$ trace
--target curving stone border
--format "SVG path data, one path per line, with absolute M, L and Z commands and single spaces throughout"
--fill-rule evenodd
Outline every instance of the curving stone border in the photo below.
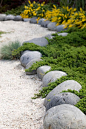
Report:
M 28 18 L 24 18 L 24 19 L 19 15 L 13 16 L 15 15 L 10 14 L 8 15 L 4 14 L 0 14 L 0 21 L 6 21 L 10 20 L 17 21 L 29 22 L 33 24 L 37 24 L 37 17 Z M 50 29 L 48 30 L 59 32 L 63 30 L 65 30 L 67 29 L 64 29 L 64 25 L 58 25 L 57 27 L 55 22 L 53 22 L 49 21 L 43 18 L 41 18 L 38 22 L 38 24 L 42 26 L 43 27 Z
M 58 102 L 56 101 L 61 99 L 61 97 L 60 97 L 57 99 L 57 97 L 60 93 L 59 91 L 59 94 L 56 94 L 56 89 L 53 89 L 47 96 L 44 102 L 44 105 L 49 107 L 46 108 L 49 109 L 46 113 L 44 117 L 44 122 L 43 120 L 44 125 L 44 129 L 53 129 L 57 128 L 58 125 L 58 129 L 65 129 L 65 127 L 68 128 L 73 129 L 71 128 L 77 129 L 75 128 L 80 129 L 82 129 L 80 128 L 86 129 L 86 115 L 81 111 L 77 108 L 75 106 L 67 104 L 63 104 L 63 103 L 62 101 L 61 105 L 56 106 L 56 104 L 53 105 L 54 107 L 51 106 L 54 101 L 58 103 Z M 0 21 L 6 21 L 10 20 L 17 21 L 29 22 L 35 24 L 37 24 L 37 20 L 36 22 L 37 17 L 29 18 L 27 18 L 23 19 L 20 15 L 15 16 L 10 14 L 8 15 L 4 14 L 0 14 Z M 47 27 L 49 30 L 59 32 L 65 30 L 64 27 L 64 25 L 60 25 L 56 26 L 56 23 L 53 23 L 49 21 L 45 21 L 45 19 L 43 18 L 38 21 L 38 24 L 43 27 Z M 45 73 L 46 72 L 50 70 L 50 65 L 46 70 L 46 66 L 45 69 L 43 69 L 41 68 L 42 69 L 38 68 L 38 70 L 43 72 L 43 76 L 41 77 L 39 76 L 41 76 L 40 72 L 38 72 L 38 76 L 38 77 L 42 79 L 44 75 Z M 33 60 L 32 61 L 30 64 L 30 68 L 31 66 L 31 65 L 37 61 L 39 61 L 42 59 L 38 58 Z M 47 105 L 47 99 L 49 99 L 48 96 L 50 96 L 51 100 L 52 100 L 51 105 Z M 62 36 L 66 36 L 69 34 L 67 33 L 60 33 L 57 35 Z M 36 70 L 31 71 L 33 72 L 25 73 L 28 74 L 36 74 L 37 72 Z M 77 82 L 76 83 L 80 86 L 77 90 L 78 92 L 81 88 L 81 85 Z M 51 95 L 53 92 L 54 91 L 56 95 L 56 98 Z M 49 36 L 50 39 L 54 37 L 50 35 Z M 76 82 L 73 80 L 67 80 L 68 83 L 68 81 L 72 81 Z M 71 125 L 67 125 L 69 124 L 69 119 Z M 62 84 L 58 84 L 60 85 L 64 84 L 65 82 L 62 83 Z M 66 83 L 64 87 L 66 88 Z M 54 123 L 53 125 L 53 120 L 54 118 Z M 59 87 L 60 86 L 56 87 L 58 89 Z M 53 114 L 53 119 L 52 120 L 52 116 Z M 80 99 L 78 98 L 77 98 L 78 100 L 77 101 Z M 79 122 L 78 121 L 81 121 L 81 123 Z M 42 67 L 44 68 L 45 67 L 41 66 Z M 71 85 L 71 83 L 68 84 Z M 62 117 L 61 118 L 61 119 L 58 118 Z M 66 72 L 65 75 L 66 77 Z M 66 100 L 67 102 L 67 97 Z M 72 111 L 70 110 L 73 109 Z M 77 118 L 76 116 L 77 113 Z M 80 117 L 78 116 L 81 115 Z M 23 54 L 25 54 L 24 52 Z M 71 104 L 71 102 L 69 103 Z M 74 118 L 74 122 L 73 120 Z M 76 123 L 78 122 L 78 124 Z M 77 125 L 79 124 L 79 126 Z M 55 79 L 54 80 L 55 82 Z M 57 115 L 54 115 L 55 114 Z

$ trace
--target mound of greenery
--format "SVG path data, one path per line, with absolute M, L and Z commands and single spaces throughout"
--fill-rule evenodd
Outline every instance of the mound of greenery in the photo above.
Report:
M 7 14 L 12 14 L 16 16 L 16 15 L 20 15 L 21 13 L 24 9 L 24 5 L 22 5 L 14 9 L 13 8 L 10 10 L 8 10 L 4 13 L 6 14 L 9 15 Z
M 79 108 L 86 114 L 86 78 L 86 28 L 83 29 L 71 28 L 70 29 L 65 32 L 67 32 L 69 33 L 66 37 L 58 36 L 57 33 L 52 35 L 54 35 L 54 38 L 52 39 L 48 39 L 49 45 L 48 45 L 44 47 L 38 46 L 32 43 L 26 43 L 22 46 L 16 50 L 12 53 L 14 57 L 16 57 L 14 56 L 20 57 L 22 51 L 29 50 L 36 50 L 41 52 L 43 56 L 42 59 L 43 61 L 38 62 L 34 64 L 28 69 L 24 70 L 28 72 L 29 71 L 35 70 L 39 67 L 43 65 L 47 65 L 51 66 L 51 71 L 54 70 L 58 70 L 63 71 L 67 73 L 67 76 L 65 76 L 56 81 L 49 84 L 48 87 L 45 87 L 40 90 L 38 94 L 35 95 L 35 97 L 40 97 L 38 96 L 46 97 L 47 94 L 54 88 L 59 84 L 67 80 L 74 80 L 81 84 L 82 86 L 82 88 L 79 93 L 76 91 L 71 91 L 70 89 L 70 92 L 73 92 L 78 95 L 81 99 L 76 106 Z
M 16 41 L 14 42 L 12 42 L 7 45 L 4 45 L 1 49 L 0 54 L 1 52 L 1 59 L 14 59 L 12 53 L 12 51 L 19 48 L 20 46 L 20 42 Z M 17 58 L 17 57 L 16 56 L 16 58 Z

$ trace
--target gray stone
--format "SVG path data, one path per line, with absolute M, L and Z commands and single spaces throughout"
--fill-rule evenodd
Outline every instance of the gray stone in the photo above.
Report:
M 10 20 L 14 20 L 15 16 L 13 15 L 8 15 L 5 17 L 5 21 Z
M 20 61 L 22 66 L 26 67 L 27 64 L 33 59 L 37 58 L 41 58 L 42 54 L 40 52 L 36 51 L 27 51 L 29 52 L 25 52 L 20 58 Z
M 54 35 L 53 37 L 52 34 L 49 34 L 45 36 L 45 38 L 52 39 L 53 39 Z
M 51 68 L 50 66 L 44 65 L 45 66 L 40 66 L 37 70 L 37 74 L 40 79 L 42 79 L 45 74 L 45 72 L 49 71 Z
M 26 65 L 26 69 L 28 69 L 35 63 L 39 61 L 42 61 L 42 59 L 36 58 L 34 59 L 33 59 Z M 34 71 L 26 72 L 26 75 L 36 74 L 37 72 L 37 70 L 32 70 Z
M 57 35 L 62 36 L 67 36 L 69 34 L 65 32 L 64 33 L 60 33 Z
M 15 16 L 14 21 L 23 21 L 23 19 L 20 15 L 16 15 L 18 16 Z
M 6 14 L 0 14 L 0 21 L 4 21 L 6 16 Z
M 56 28 L 57 33 L 58 32 L 66 30 L 65 28 L 64 30 L 64 25 L 58 25 Z
M 63 76 L 64 76 L 68 75 L 64 72 L 60 71 L 51 71 L 46 74 L 44 76 L 42 80 L 43 84 L 42 86 L 45 87 L 49 86 L 48 85 L 48 83 L 55 82 L 55 81 Z
M 47 28 L 47 25 L 51 22 L 47 20 L 48 21 L 43 21 L 41 22 L 41 26 Z
M 53 39 L 54 36 L 51 35 L 53 34 L 49 34 L 43 37 L 38 38 L 34 38 L 28 41 L 23 42 L 23 44 L 26 43 L 33 43 L 40 46 L 44 46 L 48 45 L 48 42 L 46 38 L 51 39 Z
M 23 21 L 26 22 L 30 22 L 31 18 L 24 18 Z
M 34 38 L 28 41 L 26 41 L 22 44 L 27 43 L 33 43 L 40 46 L 44 46 L 48 45 L 48 42 L 46 38 L 44 37 L 40 37 L 42 38 Z
M 72 93 L 68 92 L 63 92 L 65 93 L 60 93 L 52 97 L 48 104 L 46 106 L 46 110 L 47 110 L 55 106 L 63 104 L 67 104 L 76 105 L 77 103 L 80 99 L 78 96 Z
M 30 50 L 24 50 L 26 51 L 22 51 L 21 54 L 22 55 L 26 53 L 30 52 Z
M 56 94 L 60 93 L 65 90 L 72 89 L 70 90 L 75 90 L 79 92 L 79 91 L 82 87 L 79 83 L 74 80 L 68 80 L 63 82 L 57 86 L 47 95 L 44 102 L 45 107 L 49 101 L 50 100 L 54 97 L 52 96 L 58 95 Z
M 61 104 L 63 105 L 56 106 L 52 108 L 47 111 L 44 117 L 43 123 L 44 129 L 86 129 L 86 116 L 81 110 L 74 106 L 69 104 Z
M 44 18 L 40 18 L 42 19 L 39 19 L 38 24 L 41 25 L 42 21 L 46 20 Z
M 33 70 L 29 72 L 26 72 L 26 75 L 32 75 L 37 74 L 37 71 L 35 70 Z M 34 63 L 35 63 L 35 62 L 34 61 Z
M 56 22 L 50 22 L 47 27 L 49 30 L 56 31 Z
M 36 24 L 37 22 L 37 17 L 34 17 L 30 19 L 30 23 L 32 23 Z

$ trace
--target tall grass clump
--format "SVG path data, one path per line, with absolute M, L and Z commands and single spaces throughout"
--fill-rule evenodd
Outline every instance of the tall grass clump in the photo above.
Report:
M 12 42 L 7 45 L 4 45 L 1 49 L 1 59 L 12 59 L 10 60 L 14 59 L 13 54 L 12 56 L 12 51 L 17 49 L 21 46 L 19 41 L 14 41 L 16 42 Z M 17 58 L 17 57 L 16 56 L 16 58 Z

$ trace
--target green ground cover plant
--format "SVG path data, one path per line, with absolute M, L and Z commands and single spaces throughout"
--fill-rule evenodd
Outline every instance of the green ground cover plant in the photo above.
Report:
M 20 42 L 18 41 L 14 41 L 16 42 L 10 42 L 9 45 L 4 45 L 1 49 L 0 51 L 1 55 L 1 59 L 14 59 L 12 55 L 12 51 L 19 48 L 20 46 Z M 17 57 L 16 56 L 16 58 L 17 58 Z
M 2 33 L 3 34 L 7 32 L 0 31 L 0 38 Z
M 24 70 L 27 72 L 30 71 L 35 70 L 39 67 L 44 65 L 48 65 L 51 66 L 51 71 L 54 70 L 58 70 L 63 71 L 67 73 L 67 76 L 65 76 L 55 81 L 56 82 L 49 83 L 48 87 L 45 87 L 40 90 L 38 94 L 35 94 L 34 98 L 36 98 L 42 96 L 43 98 L 46 97 L 49 92 L 58 85 L 63 82 L 67 80 L 74 80 L 81 84 L 82 86 L 82 88 L 79 93 L 76 91 L 71 91 L 70 89 L 70 92 L 74 92 L 76 94 L 80 97 L 80 102 L 78 102 L 76 106 L 79 108 L 86 114 L 86 78 L 86 28 L 81 29 L 75 28 L 74 27 L 64 31 L 69 33 L 66 37 L 58 36 L 57 33 L 52 35 L 54 35 L 54 38 L 52 39 L 47 39 L 49 43 L 48 45 L 44 47 L 38 46 L 32 43 L 24 43 L 23 46 L 19 47 L 18 49 L 13 51 L 12 55 L 14 56 L 12 57 L 20 57 L 22 51 L 29 50 L 36 50 L 41 52 L 43 56 L 42 59 L 43 61 L 38 62 L 34 64 L 28 69 Z

